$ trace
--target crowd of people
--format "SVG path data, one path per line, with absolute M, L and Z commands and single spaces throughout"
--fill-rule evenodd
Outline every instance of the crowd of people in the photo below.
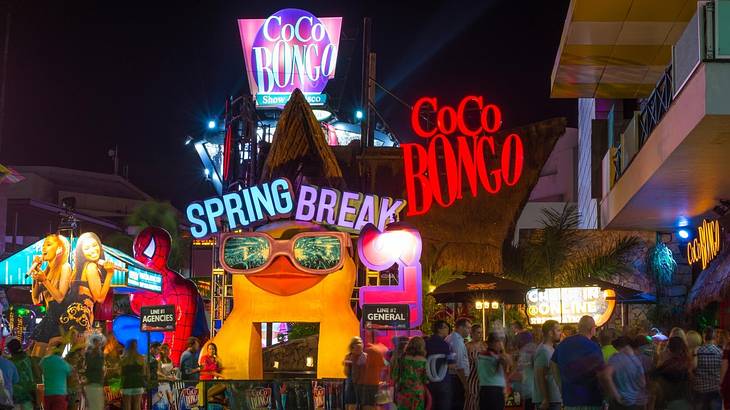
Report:
M 529 410 L 718 410 L 730 408 L 730 378 L 727 371 L 730 348 L 730 338 L 727 332 L 709 327 L 700 332 L 673 328 L 667 337 L 656 329 L 648 330 L 603 328 L 599 332 L 592 316 L 583 316 L 577 325 L 564 325 L 550 319 L 534 330 L 527 330 L 519 323 L 512 324 L 509 330 L 491 330 L 484 341 L 482 326 L 465 319 L 456 320 L 453 330 L 444 320 L 433 323 L 432 334 L 426 337 L 399 337 L 393 340 L 394 348 L 384 353 L 376 344 L 366 344 L 358 337 L 353 338 L 343 364 L 346 377 L 344 391 L 346 409 L 453 410 L 503 410 L 506 406 Z
M 200 355 L 200 343 L 195 337 L 188 340 L 188 348 L 182 356 L 179 368 L 175 367 L 170 356 L 170 345 L 152 342 L 148 356 L 138 353 L 138 340 L 132 339 L 124 347 L 113 339 L 108 341 L 101 333 L 93 333 L 81 344 L 67 343 L 61 340 L 50 341 L 42 357 L 32 357 L 24 350 L 20 341 L 12 337 L 5 341 L 6 356 L 0 355 L 0 410 L 12 409 L 25 410 L 41 409 L 50 410 L 102 410 L 110 407 L 107 398 L 110 389 L 121 393 L 121 408 L 125 410 L 140 410 L 144 408 L 159 410 L 175 408 L 171 384 L 182 379 L 188 385 L 196 386 L 199 380 L 210 380 L 220 377 L 222 368 L 215 344 L 208 344 L 205 354 Z

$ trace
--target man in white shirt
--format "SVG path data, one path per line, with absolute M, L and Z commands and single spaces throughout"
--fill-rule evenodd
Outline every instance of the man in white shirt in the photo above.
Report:
M 454 331 L 444 340 L 449 344 L 451 353 L 454 357 L 454 369 L 450 371 L 452 383 L 452 410 L 463 410 L 464 406 L 465 389 L 467 388 L 467 379 L 470 371 L 468 355 L 464 339 L 469 334 L 471 326 L 469 319 L 463 318 L 456 321 Z

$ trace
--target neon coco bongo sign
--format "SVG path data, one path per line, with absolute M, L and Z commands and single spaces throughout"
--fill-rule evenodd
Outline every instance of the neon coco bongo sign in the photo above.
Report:
M 411 126 L 417 136 L 430 140 L 426 147 L 417 143 L 402 144 L 403 149 L 408 209 L 408 215 L 419 215 L 427 213 L 434 202 L 443 207 L 448 207 L 463 197 L 464 188 L 468 187 L 472 197 L 476 197 L 482 189 L 490 194 L 497 194 L 505 186 L 513 186 L 518 183 L 524 166 L 524 150 L 521 137 L 515 133 L 508 134 L 500 146 L 494 135 L 501 129 L 502 117 L 500 108 L 494 104 L 485 104 L 484 97 L 468 96 L 463 98 L 456 107 L 439 104 L 436 97 L 423 97 L 416 101 L 411 114 Z M 426 121 L 421 111 L 429 109 L 435 113 L 435 123 Z M 468 121 L 466 113 L 478 111 L 478 120 Z M 454 142 L 447 137 L 456 135 Z

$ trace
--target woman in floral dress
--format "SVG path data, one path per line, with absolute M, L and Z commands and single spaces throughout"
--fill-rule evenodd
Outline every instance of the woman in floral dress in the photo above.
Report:
M 413 337 L 408 343 L 406 347 L 405 354 L 400 364 L 400 370 L 396 381 L 398 394 L 396 402 L 398 410 L 424 410 L 426 407 L 426 386 L 427 380 L 426 367 L 427 365 L 425 343 L 424 339 L 419 337 Z

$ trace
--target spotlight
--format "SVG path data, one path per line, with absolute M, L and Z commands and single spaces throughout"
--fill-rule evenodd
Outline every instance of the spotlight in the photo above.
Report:
M 185 141 L 184 145 L 188 145 L 193 141 L 193 137 L 189 135 L 187 135 Z
M 208 128 L 210 129 L 214 129 L 216 126 L 216 121 L 212 120 L 211 119 L 208 123 Z
M 689 231 L 686 229 L 679 229 L 677 232 L 678 236 L 682 239 L 688 239 L 690 235 Z
M 357 110 L 355 113 L 355 117 L 357 120 L 361 120 L 363 119 L 364 115 L 362 110 Z

